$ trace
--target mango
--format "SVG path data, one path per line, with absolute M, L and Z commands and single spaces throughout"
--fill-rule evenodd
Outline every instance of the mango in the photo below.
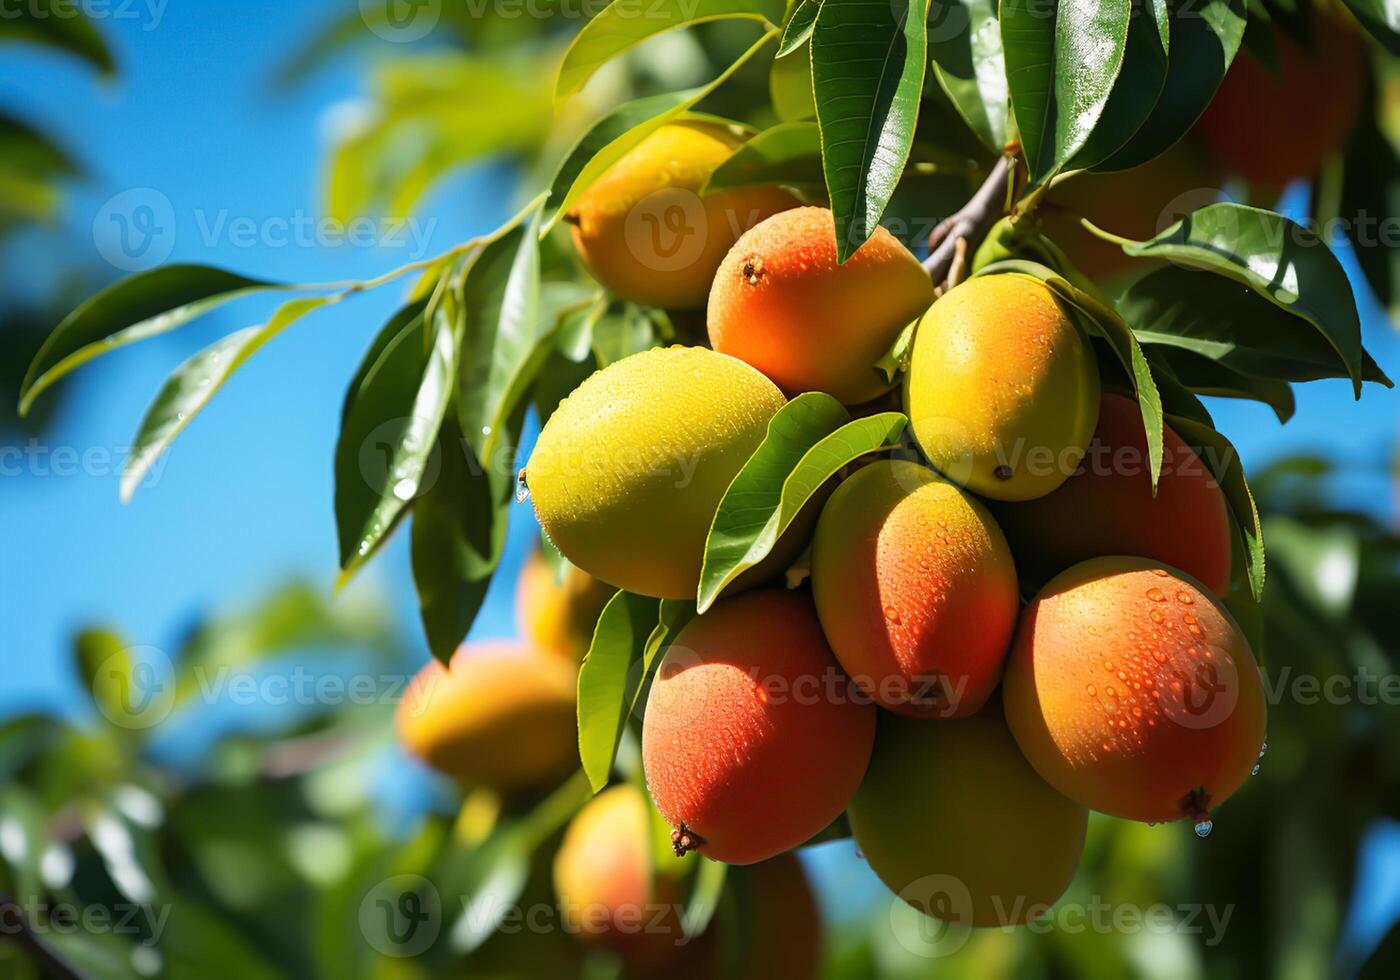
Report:
M 759 372 L 739 360 L 702 348 L 673 348 L 642 351 L 593 374 L 560 404 L 543 428 L 525 469 L 525 480 L 540 524 L 561 553 L 584 571 L 616 587 L 653 597 L 683 599 L 695 597 L 707 535 L 717 506 L 729 484 L 765 436 L 769 420 L 785 402 L 780 390 Z
M 1232 533 L 1225 498 L 1216 478 L 1194 451 L 1168 425 L 1163 432 L 1163 465 L 1155 497 L 1151 483 L 1144 426 L 1137 402 L 1121 395 L 1105 394 L 1100 405 L 1098 427 L 1078 470 L 1053 493 L 1032 501 L 992 505 L 1023 571 L 1039 583 L 1081 561 L 1100 556 L 1127 555 L 1149 558 L 1183 570 L 1223 597 L 1230 583 Z
M 1114 816 L 1151 823 L 1188 818 L 1209 832 L 1209 815 L 1247 780 L 1265 739 L 1266 704 L 1259 672 L 1246 639 L 1221 603 L 1203 585 L 1183 573 L 1147 559 L 1119 556 L 1092 559 L 1073 567 L 1050 581 L 1025 611 L 1004 676 L 1004 701 L 1007 721 L 1024 755 L 1046 781 L 1080 804 Z
M 933 305 L 918 326 L 905 386 L 907 412 L 916 441 L 938 471 L 982 496 L 1003 500 L 1029 500 L 1052 492 L 1076 469 L 1094 431 L 1100 395 L 1097 367 L 1092 349 L 1046 285 L 1027 275 L 1003 274 L 974 277 L 953 288 Z
M 543 655 L 503 640 L 467 643 L 454 654 L 448 667 L 433 659 L 413 678 L 395 712 L 397 733 L 405 749 L 434 768 L 464 783 L 508 791 L 553 784 L 579 765 L 575 724 L 576 666 L 558 657 Z
M 776 214 L 744 234 L 725 257 L 714 278 L 707 309 L 707 324 L 712 348 L 751 363 L 789 393 L 823 391 L 850 405 L 871 400 L 893 387 L 875 366 L 901 332 L 927 309 L 935 297 L 931 280 L 914 255 L 882 227 L 843 264 L 837 265 L 833 215 L 827 208 L 805 207 Z
M 1278 194 L 1291 180 L 1316 176 L 1329 156 L 1343 147 L 1357 119 L 1365 91 L 1369 59 L 1364 40 L 1345 13 L 1320 10 L 1314 21 L 1315 35 L 1310 49 L 1305 49 L 1276 25 L 1272 30 L 1278 68 L 1265 65 L 1246 48 L 1240 50 L 1215 95 L 1192 132 L 1223 166 L 1262 192 Z
M 703 309 L 716 268 L 738 237 L 763 219 L 799 203 L 780 187 L 758 186 L 723 190 L 700 197 L 699 192 L 713 171 L 746 140 L 731 127 L 702 122 L 683 122 L 663 125 L 606 170 L 564 216 L 580 258 L 597 281 L 619 297 L 646 305 L 678 309 Z
M 516 615 L 519 630 L 536 648 L 577 661 L 587 652 L 600 612 L 616 590 L 569 563 L 560 582 L 540 551 L 536 549 L 527 560 L 518 579 L 516 594 Z
M 847 812 L 855 842 L 872 869 L 895 894 L 927 915 L 970 928 L 1019 925 L 1041 916 L 1066 890 L 1082 855 L 1088 812 L 1050 787 L 1023 758 L 995 702 L 974 716 L 955 720 L 929 720 L 882 713 L 870 768 Z
M 879 460 L 857 471 L 837 488 L 821 513 L 812 547 L 811 572 L 813 595 L 824 633 L 844 671 L 883 708 L 915 716 L 960 717 L 980 710 L 998 683 L 1019 610 L 1017 575 L 1010 549 L 990 512 L 979 502 L 925 466 L 908 461 Z
M 730 864 L 749 864 L 768 859 L 805 842 L 829 825 L 845 809 L 865 770 L 874 736 L 875 710 L 842 673 L 822 633 L 810 597 L 777 589 L 762 589 L 723 599 L 686 625 L 662 658 L 649 693 L 641 736 L 645 777 L 656 805 L 671 826 L 677 856 L 692 850 Z
M 618 952 L 634 968 L 657 966 L 673 958 L 685 941 L 674 883 L 657 876 L 652 854 L 651 805 L 637 785 L 621 784 L 607 789 L 584 805 L 569 824 L 554 859 L 553 877 L 564 929 L 585 945 L 604 945 Z

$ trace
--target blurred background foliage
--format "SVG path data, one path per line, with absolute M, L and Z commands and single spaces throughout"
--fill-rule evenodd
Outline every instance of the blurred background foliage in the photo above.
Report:
M 510 799 L 439 785 L 428 801 L 398 801 L 385 769 L 405 765 L 393 746 L 390 700 L 314 699 L 299 707 L 223 710 L 198 688 L 227 668 L 275 678 L 293 663 L 321 678 L 410 675 L 425 656 L 403 640 L 390 605 L 369 586 L 331 600 L 323 583 L 283 582 L 255 602 L 202 617 L 172 657 L 127 644 L 119 622 L 92 626 L 72 637 L 71 668 L 92 703 L 76 716 L 22 713 L 0 723 L 0 976 L 25 978 L 77 972 L 90 977 L 355 978 L 617 976 L 619 962 L 560 933 L 500 933 L 484 902 L 550 902 L 548 866 L 564 822 L 585 796 L 576 778 L 552 790 Z M 1095 903 L 1197 910 L 1190 928 L 1052 927 L 964 934 L 939 928 L 899 902 L 850 903 L 825 893 L 824 976 L 1389 977 L 1400 975 L 1400 929 L 1379 942 L 1350 928 L 1366 839 L 1400 816 L 1400 634 L 1394 607 L 1400 588 L 1400 536 L 1377 516 L 1395 508 L 1344 509 L 1338 502 L 1357 473 L 1319 457 L 1291 456 L 1252 476 L 1271 544 L 1263 656 L 1271 695 L 1270 746 L 1255 782 L 1224 811 L 1208 843 L 1183 829 L 1095 819 L 1083 867 L 1064 905 L 1093 910 Z M 438 29 L 417 49 L 384 42 L 356 8 L 325 26 L 264 81 L 274 92 L 291 90 L 347 49 L 370 51 L 369 97 L 336 110 L 322 185 L 328 215 L 408 214 L 438 181 L 465 165 L 492 160 L 539 184 L 571 142 L 607 105 L 710 79 L 752 41 L 753 28 L 727 22 L 658 37 L 607 68 L 556 116 L 551 81 L 579 16 L 506 16 L 509 5 L 444 4 Z M 83 149 L 60 146 L 38 122 L 0 114 L 0 236 L 54 217 L 69 181 L 84 179 Z M 441 939 L 415 957 L 365 930 L 360 907 L 377 886 L 404 874 L 429 882 L 445 911 Z M 915 146 L 920 208 L 943 198 L 950 213 L 963 199 L 986 155 L 948 106 L 924 113 L 936 137 Z M 10 428 L 19 376 L 45 332 L 99 274 L 76 263 L 50 309 L 0 307 L 0 426 Z M 811 115 L 788 77 L 756 62 L 700 107 L 760 126 Z M 39 44 L 87 64 L 99 79 L 120 71 L 96 27 L 81 17 L 7 16 L 0 20 L 0 43 Z M 1374 109 L 1391 147 L 1371 154 L 1376 192 L 1395 202 L 1394 143 L 1400 139 L 1400 75 L 1391 59 L 1376 58 Z M 136 911 L 129 930 L 74 927 L 51 915 L 64 909 Z M 1397 255 L 1359 249 L 1360 267 L 1385 306 Z M 148 671 L 169 678 L 167 701 L 148 704 Z M 623 309 L 613 315 L 621 331 L 644 314 Z

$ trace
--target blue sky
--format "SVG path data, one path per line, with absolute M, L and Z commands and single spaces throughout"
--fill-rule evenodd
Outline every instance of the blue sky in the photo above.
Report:
M 152 486 L 143 487 L 129 507 L 118 504 L 115 465 L 69 476 L 30 473 L 0 478 L 0 506 L 7 535 L 0 556 L 5 682 L 0 688 L 0 717 L 21 708 L 71 709 L 78 694 L 65 656 L 72 631 L 90 621 L 112 622 L 136 643 L 169 649 L 195 615 L 249 598 L 298 571 L 329 586 L 336 571 L 331 464 L 342 391 L 369 339 L 392 310 L 398 292 L 390 288 L 314 315 L 287 332 L 246 366 L 174 446 Z M 318 215 L 326 114 L 364 92 L 364 57 L 342 57 L 293 90 L 272 92 L 265 83 L 274 64 L 346 4 L 323 0 L 298 3 L 141 0 L 99 23 L 119 63 L 119 79 L 105 84 L 75 61 L 4 46 L 0 107 L 56 134 L 89 169 L 58 227 L 22 236 L 4 249 L 2 285 L 14 295 L 43 296 L 54 284 L 53 268 L 71 262 L 114 276 L 93 236 L 94 222 L 114 195 L 151 188 L 168 201 L 174 229 L 170 257 L 294 282 L 368 277 L 420 256 L 408 248 L 276 246 L 264 235 L 248 246 L 232 230 L 239 219 L 265 230 Z M 1344 382 L 1324 382 L 1298 388 L 1298 417 L 1284 429 L 1263 406 L 1221 402 L 1211 407 L 1250 467 L 1298 450 L 1322 452 L 1350 466 L 1339 487 L 1347 503 L 1392 514 L 1396 497 L 1380 465 L 1394 447 L 1400 396 L 1372 387 L 1358 405 Z M 59 417 L 36 451 L 57 468 L 57 449 L 106 452 L 118 460 L 147 404 L 169 369 L 225 331 L 258 322 L 271 303 L 254 300 L 158 341 L 131 347 L 78 374 Z M 497 223 L 513 202 L 509 175 L 488 169 L 453 180 L 426 201 L 430 255 Z M 510 573 L 531 533 L 527 507 L 517 511 L 512 558 L 477 627 L 479 637 L 511 633 Z M 401 534 L 366 573 L 383 581 L 414 627 L 405 541 Z M 1400 377 L 1400 342 L 1375 310 L 1366 306 L 1366 338 L 1375 357 L 1392 376 Z M 832 865 L 845 888 L 850 868 Z

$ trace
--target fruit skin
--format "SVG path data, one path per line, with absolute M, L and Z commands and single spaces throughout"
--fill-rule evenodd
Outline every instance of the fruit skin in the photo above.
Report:
M 701 348 L 674 347 L 639 352 L 593 374 L 562 402 L 544 426 L 525 470 L 537 518 L 553 543 L 572 563 L 607 583 L 643 595 L 673 599 L 695 598 L 706 538 L 716 509 L 729 483 L 765 436 L 768 422 L 786 400 L 766 377 L 741 361 Z
M 566 930 L 584 944 L 608 946 L 623 955 L 632 967 L 654 967 L 668 961 L 685 942 L 683 927 L 675 911 L 677 896 L 674 883 L 656 876 L 653 857 L 650 803 L 635 785 L 619 784 L 595 796 L 575 815 L 565 832 L 553 864 L 555 891 Z
M 1055 791 L 1025 762 L 995 702 L 978 714 L 959 720 L 927 720 L 882 713 L 869 771 L 847 813 L 855 841 L 870 866 L 891 890 L 925 914 L 971 927 L 1020 925 L 1042 914 L 1068 888 L 1083 850 L 1088 810 Z
M 917 327 L 906 385 L 906 406 L 915 438 L 934 466 L 945 476 L 983 496 L 1001 500 L 1027 500 L 1047 494 L 1060 485 L 1079 463 L 1095 427 L 1100 393 L 1094 353 L 1046 285 L 1026 275 L 1002 274 L 975 277 L 957 286 L 936 302 Z
M 556 581 L 555 574 L 538 549 L 527 560 L 518 579 L 516 594 L 517 623 L 521 634 L 540 650 L 579 661 L 587 651 L 600 613 L 615 591 L 572 564 L 568 565 L 562 582 Z
M 1329 155 L 1343 146 L 1356 120 L 1364 93 L 1368 59 L 1365 44 L 1356 28 L 1339 13 L 1320 11 L 1315 20 L 1315 44 L 1309 52 L 1275 26 L 1273 34 L 1279 69 L 1275 72 L 1243 48 L 1231 65 L 1217 93 L 1193 129 L 1194 134 L 1223 165 L 1260 190 L 1279 193 L 1290 180 L 1316 175 Z
M 913 254 L 882 227 L 843 264 L 837 265 L 833 215 L 827 208 L 805 207 L 786 211 L 767 219 L 743 235 L 725 257 L 714 278 L 707 309 L 709 337 L 714 349 L 740 358 L 757 367 L 788 392 L 825 391 L 848 405 L 876 398 L 891 387 L 874 366 L 904 328 L 927 309 L 934 299 L 932 281 Z
M 998 682 L 1019 612 L 1018 583 L 1011 552 L 994 518 L 981 504 L 925 466 L 906 461 L 880 460 L 859 470 L 840 485 L 823 510 L 814 539 L 811 566 L 813 594 L 823 630 L 844 670 L 883 707 L 912 716 L 960 717 L 980 710 Z
M 575 207 L 566 215 L 577 251 L 593 277 L 617 296 L 646 305 L 680 309 L 703 309 L 716 268 L 740 234 L 770 215 L 797 206 L 797 200 L 781 188 L 760 186 L 723 190 L 701 197 L 697 194 L 715 168 L 746 141 L 727 127 L 699 121 L 663 125 L 621 158 L 580 196 Z M 670 225 L 678 218 L 684 223 L 677 228 Z
M 1225 497 L 1210 470 L 1168 425 L 1163 431 L 1163 467 L 1154 499 L 1148 466 L 1145 431 L 1137 402 L 1120 395 L 1105 394 L 1101 403 L 1097 430 L 1078 472 L 1051 494 L 1028 502 L 992 505 L 1022 570 L 1039 583 L 1083 560 L 1116 554 L 1151 558 L 1189 573 L 1221 596 L 1228 590 L 1231 565 L 1231 531 Z
M 1247 642 L 1227 611 L 1203 586 L 1185 574 L 1146 559 L 1119 556 L 1093 559 L 1075 566 L 1049 582 L 1024 613 L 1004 677 L 1003 694 L 1008 723 L 1024 755 L 1046 781 L 1077 802 L 1110 815 L 1150 822 L 1202 818 L 1248 779 L 1264 741 L 1267 708 L 1259 672 Z
M 809 597 L 771 588 L 724 599 L 685 626 L 661 661 L 651 688 L 643 724 L 642 753 L 647 782 L 658 809 L 680 836 L 689 834 L 700 854 L 733 864 L 752 864 L 798 846 L 829 825 L 845 809 L 865 770 L 874 734 L 875 708 L 851 688 L 828 647 Z
M 453 655 L 449 668 L 434 659 L 424 666 L 409 685 L 394 715 L 399 738 L 406 749 L 429 765 L 465 783 L 483 785 L 505 791 L 550 784 L 578 766 L 575 709 L 577 668 L 561 658 L 539 654 L 504 640 L 467 643 Z

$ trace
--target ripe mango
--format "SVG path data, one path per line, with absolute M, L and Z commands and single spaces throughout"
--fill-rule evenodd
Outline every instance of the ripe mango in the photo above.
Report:
M 735 243 L 716 273 L 707 308 L 707 325 L 713 349 L 748 361 L 789 392 L 824 391 L 849 405 L 869 401 L 892 387 L 875 366 L 902 331 L 928 308 L 934 299 L 933 284 L 916 257 L 882 227 L 842 265 L 837 264 L 833 215 L 827 208 L 805 207 L 782 212 L 758 224 Z
M 516 595 L 516 611 L 519 630 L 538 649 L 578 661 L 582 660 L 590 645 L 594 629 L 602 609 L 616 591 L 570 563 L 561 581 L 556 580 L 555 574 L 538 549 L 527 560 L 518 579 Z
M 571 562 L 610 585 L 648 596 L 679 599 L 695 597 L 705 542 L 716 508 L 728 485 L 766 435 L 768 421 L 786 401 L 771 381 L 742 361 L 702 348 L 675 347 L 639 352 L 593 374 L 562 402 L 544 426 L 524 472 L 537 517 L 552 542 Z
M 1152 491 L 1144 426 L 1137 402 L 1121 395 L 1105 394 L 1100 405 L 1098 427 L 1078 471 L 1052 493 L 1032 501 L 992 505 L 1023 570 L 1039 583 L 1081 561 L 1100 556 L 1127 555 L 1150 558 L 1188 573 L 1222 596 L 1228 589 L 1231 565 L 1231 531 L 1225 497 L 1212 472 L 1168 425 L 1163 432 L 1163 465 L 1155 498 Z
M 577 667 L 562 658 L 540 654 L 504 641 L 467 643 L 452 656 L 449 668 L 432 659 L 412 680 L 394 714 L 399 738 L 406 749 L 429 765 L 465 783 L 508 791 L 551 784 L 578 766 L 575 708 Z
M 698 193 L 712 172 L 746 140 L 730 127 L 702 122 L 681 122 L 662 126 L 616 162 L 580 196 L 575 207 L 565 215 L 577 252 L 595 279 L 619 297 L 647 305 L 678 309 L 702 309 L 717 267 L 737 238 L 767 216 L 797 205 L 797 200 L 781 188 L 764 186 L 725 189 L 702 197 Z
M 995 688 L 1015 627 L 1019 604 L 1016 569 L 1005 538 L 987 508 L 927 467 L 909 461 L 881 460 L 861 468 L 838 487 L 821 513 L 812 547 L 811 572 L 813 594 L 823 630 L 845 672 L 882 707 L 917 717 L 960 717 L 978 711 Z
M 969 927 L 1017 926 L 1043 914 L 1066 890 L 1083 851 L 1088 811 L 1051 788 L 1024 760 L 995 701 L 975 716 L 954 720 L 929 720 L 882 713 L 870 768 L 847 812 L 856 844 L 880 879 L 907 903 L 932 917 Z
M 1027 759 L 1048 783 L 1084 806 L 1115 816 L 1152 823 L 1187 818 L 1200 822 L 1249 778 L 1265 739 L 1266 703 L 1258 669 L 1247 641 L 1227 611 L 1204 586 L 1183 573 L 1147 559 L 1109 556 L 1080 563 L 1053 579 L 1026 609 L 1007 665 L 1003 688 L 1007 721 Z
M 607 789 L 588 802 L 570 822 L 554 860 L 553 871 L 556 895 L 565 929 L 586 945 L 604 945 L 619 952 L 632 967 L 656 967 L 673 958 L 685 941 L 674 883 L 656 875 L 653 859 L 650 803 L 636 785 L 622 784 Z
M 1078 465 L 1094 430 L 1100 397 L 1098 372 L 1092 349 L 1046 285 L 1024 274 L 976 276 L 949 291 L 932 306 L 917 328 L 906 385 L 907 412 L 916 441 L 935 467 L 947 477 L 981 495 L 1000 500 L 1026 500 L 1045 495 L 1060 485 Z
M 658 808 L 674 829 L 677 855 L 692 850 L 730 864 L 752 864 L 798 846 L 829 825 L 845 808 L 865 771 L 874 734 L 875 710 L 841 672 L 822 633 L 810 598 L 796 593 L 767 588 L 723 599 L 686 625 L 662 658 L 649 694 L 642 731 L 642 754 L 647 783 Z

